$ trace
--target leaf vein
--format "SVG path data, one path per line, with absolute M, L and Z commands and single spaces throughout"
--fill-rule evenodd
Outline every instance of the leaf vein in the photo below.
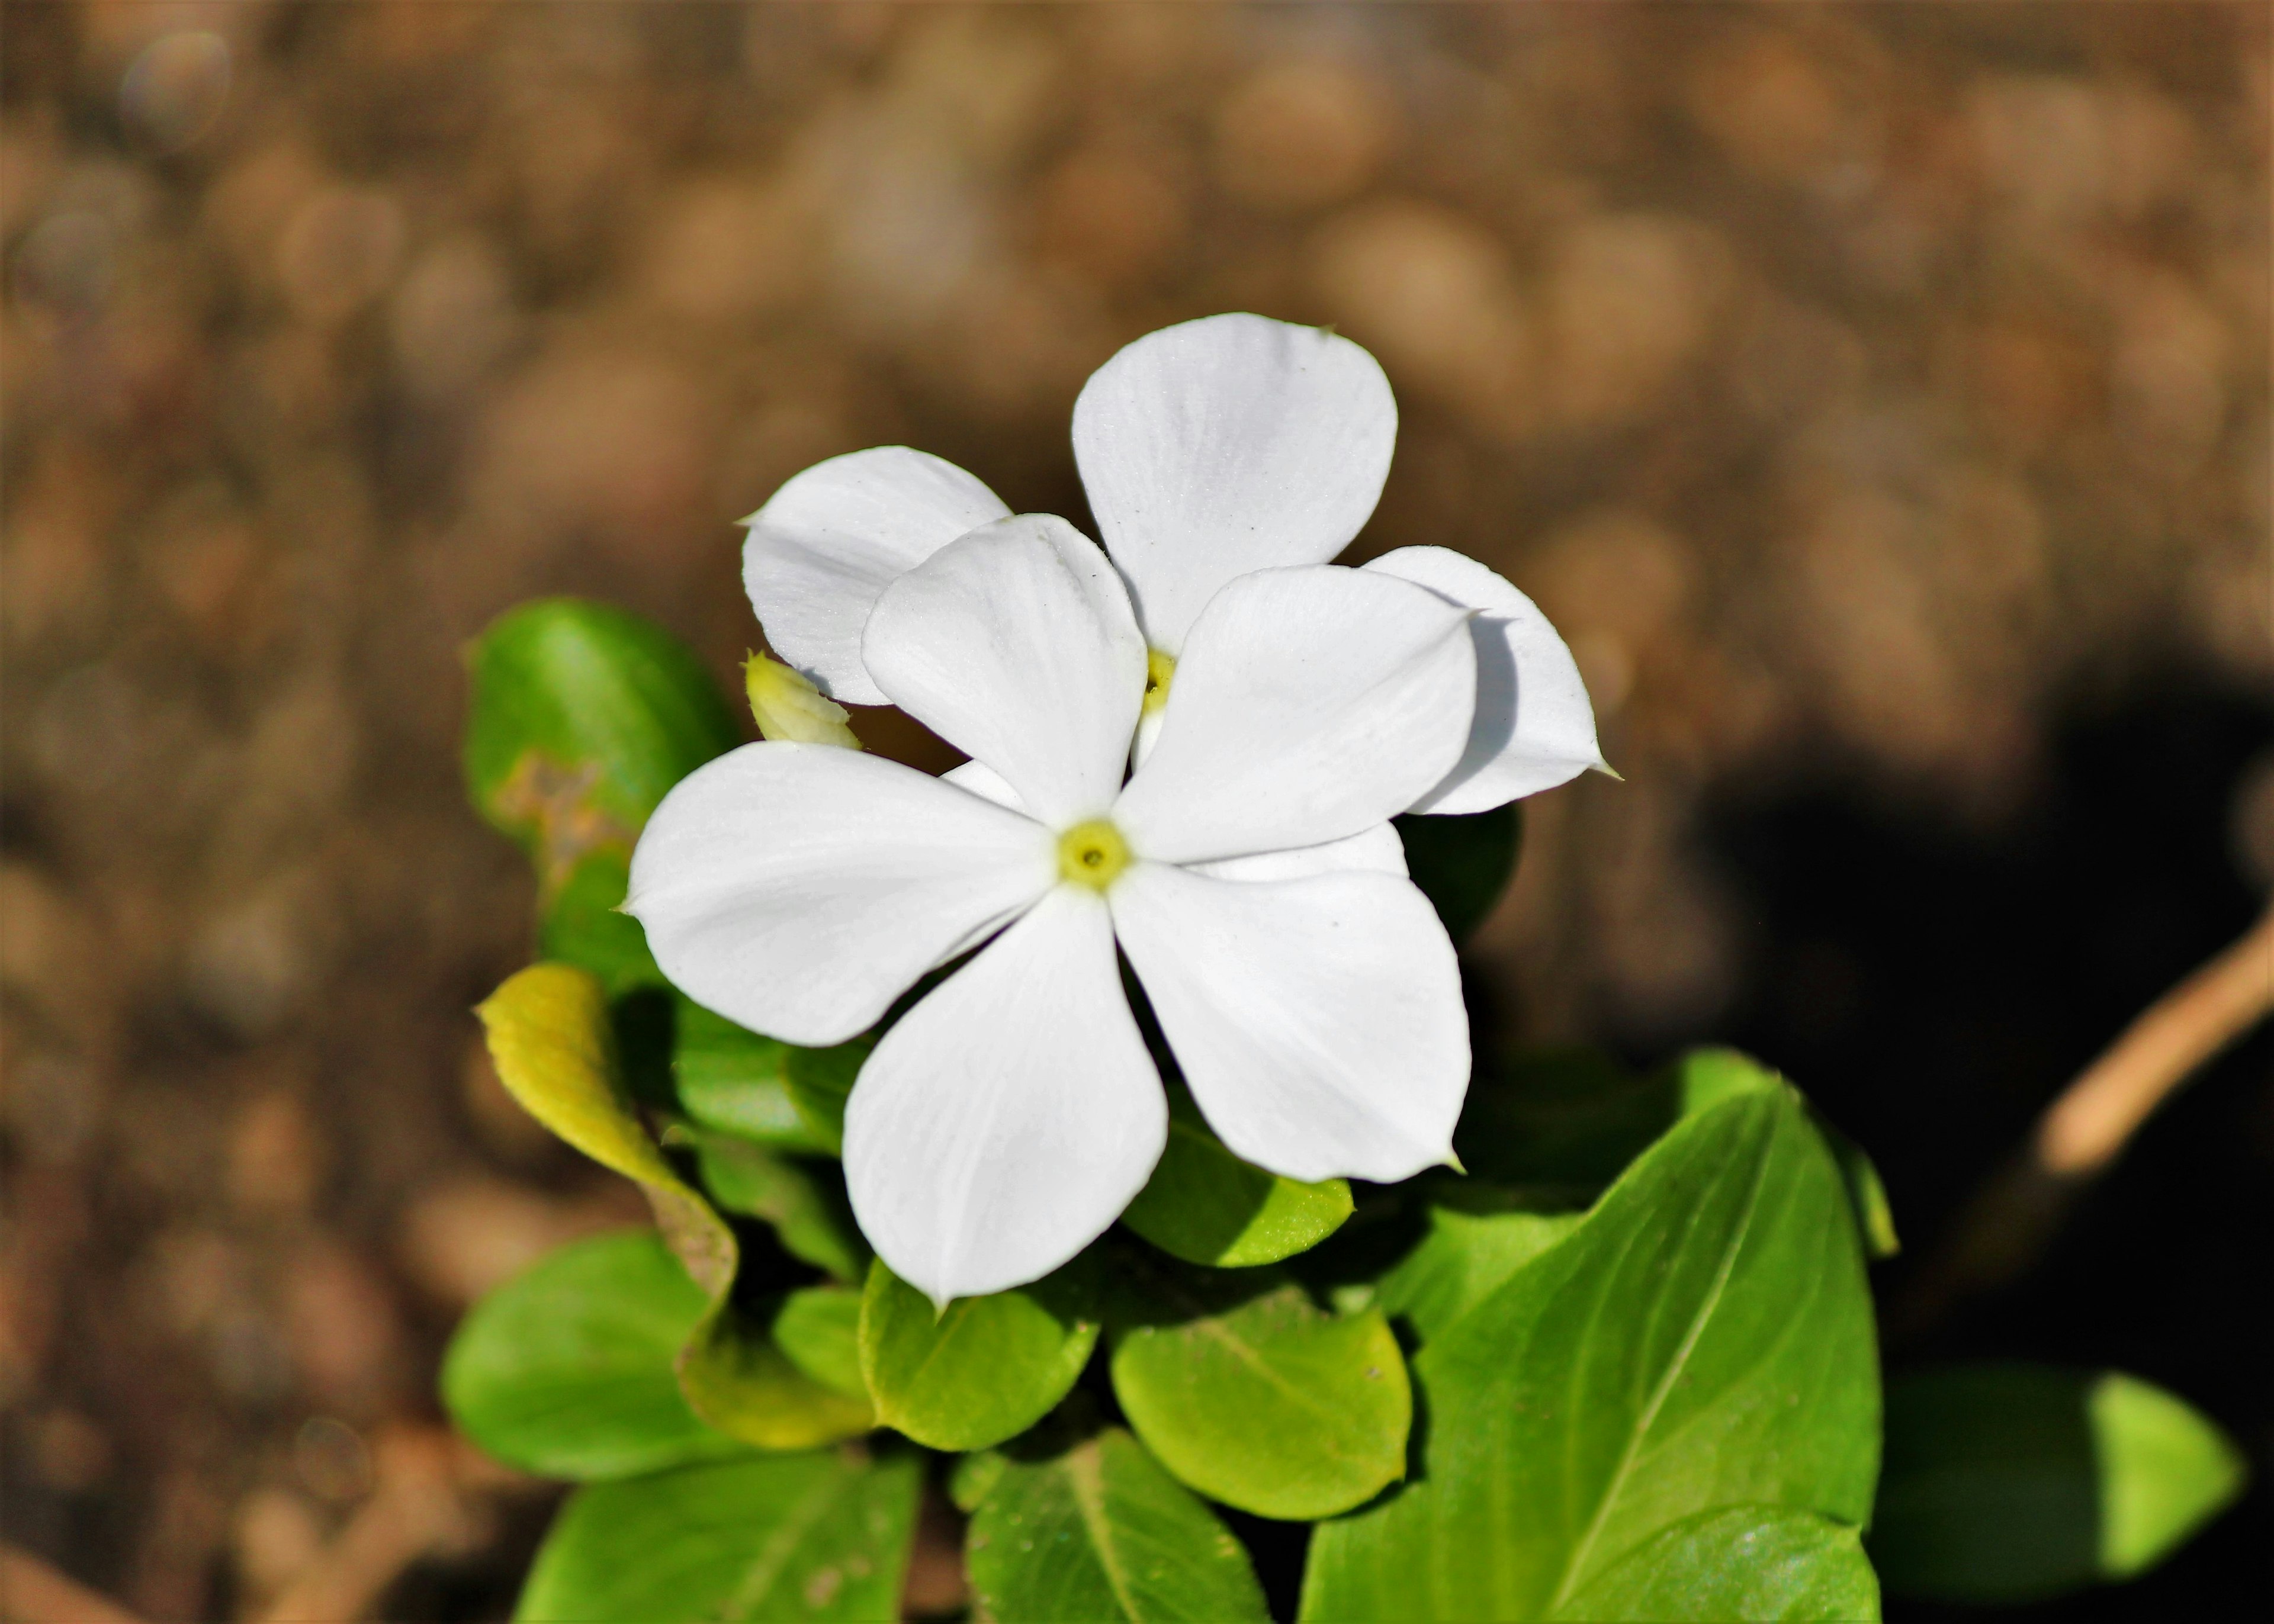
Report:
M 725 1620 L 745 1621 L 779 1582 L 800 1545 L 817 1524 L 843 1499 L 856 1479 L 857 1474 L 840 1469 L 832 1474 L 833 1481 L 825 1485 L 780 1522 L 755 1553 L 751 1568 L 719 1610 L 719 1617 Z
M 1102 1570 L 1124 1617 L 1133 1621 L 1142 1619 L 1104 1507 L 1102 1447 L 1095 1439 L 1067 1455 L 1065 1467 L 1073 1500 L 1089 1535 Z
M 1586 1530 L 1566 1559 L 1560 1582 L 1547 1607 L 1551 1614 L 1568 1600 L 1634 1468 L 1643 1442 L 1721 1302 L 1754 1221 L 1766 1182 L 1775 1133 L 1773 1126 L 1760 1139 L 1743 1209 L 1725 1248 L 1711 1286 L 1692 1317 L 1683 1337 L 1630 1432 L 1627 1443 Z

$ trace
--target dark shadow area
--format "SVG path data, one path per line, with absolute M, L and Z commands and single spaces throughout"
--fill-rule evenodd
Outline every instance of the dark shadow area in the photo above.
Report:
M 1263 1589 L 1270 1617 L 1276 1620 L 1293 1620 L 1299 1605 L 1302 1573 L 1313 1530 L 1313 1524 L 1262 1518 L 1220 1505 L 1213 1508 L 1247 1550 Z
M 2064 1588 L 2094 1573 L 2104 1538 L 2090 1404 L 2092 1378 L 2032 1364 L 1985 1364 L 1931 1366 L 1894 1380 L 1886 1394 L 1887 1447 L 1867 1548 L 1884 1581 L 1901 1592 L 2007 1602 Z
M 2261 903 L 2234 855 L 2237 788 L 2274 741 L 2274 710 L 2262 698 L 2169 673 L 2067 707 L 2029 802 L 1995 830 L 1969 831 L 1921 804 L 1900 805 L 1832 764 L 1765 795 L 1725 794 L 1706 822 L 1712 850 L 1745 906 L 1754 950 L 1742 995 L 1714 1033 L 1785 1071 L 1873 1155 L 1885 1177 L 1906 1253 L 1874 1272 L 1885 1304 L 1944 1237 L 1957 1209 L 2052 1097 L 2143 1007 L 2248 928 Z M 2263 1605 L 2274 1538 L 2274 1498 L 2264 1486 L 2274 1427 L 2274 1296 L 2265 1289 L 2274 1244 L 2274 1043 L 2263 1031 L 2211 1064 L 2147 1125 L 2031 1273 L 2008 1291 L 1963 1307 L 1920 1347 L 1894 1350 L 1894 1370 L 1922 1358 L 2013 1357 L 2125 1370 L 2171 1388 L 2219 1422 L 2253 1458 L 2258 1488 L 2165 1567 L 2139 1582 L 1998 1616 L 2099 1620 L 2242 1616 Z M 1891 1616 L 1928 1619 L 1946 1613 L 1900 1602 Z
M 501 1502 L 488 1530 L 493 1536 L 480 1550 L 461 1556 L 433 1556 L 410 1567 L 381 1598 L 376 1615 L 380 1618 L 432 1620 L 438 1624 L 467 1624 L 508 1616 L 522 1583 L 564 1494 L 554 1491 Z

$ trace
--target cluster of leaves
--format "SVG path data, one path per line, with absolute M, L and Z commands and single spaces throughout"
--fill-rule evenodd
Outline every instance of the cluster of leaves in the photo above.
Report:
M 2037 1369 L 1939 1372 L 1894 1390 L 1886 1486 L 1880 1487 L 1881 1397 L 1865 1262 L 1895 1240 L 1871 1164 L 1777 1076 L 1728 1051 L 1702 1051 L 1646 1078 L 1582 1053 L 1541 1056 L 1479 1080 L 1457 1145 L 1465 1168 L 1385 1190 L 1291 1183 L 1239 1162 L 1179 1097 L 1163 1162 L 1116 1229 L 1044 1282 L 936 1311 L 870 1253 L 851 1218 L 836 1157 L 845 1102 L 868 1041 L 810 1051 L 742 1031 L 665 985 L 621 901 L 631 840 L 672 782 L 740 740 L 734 719 L 689 653 L 652 627 L 595 605 L 550 602 L 515 611 L 476 644 L 467 769 L 477 807 L 528 849 L 539 876 L 539 956 L 481 1007 L 501 1078 L 540 1122 L 645 1192 L 659 1225 L 565 1247 L 478 1305 L 452 1344 L 443 1392 L 463 1430 L 504 1462 L 577 1482 L 527 1581 L 522 1619 L 894 1619 L 927 1482 L 965 1513 L 967 1574 L 977 1614 L 999 1620 L 1263 1620 L 1265 1586 L 1218 1507 L 1311 1530 L 1299 1612 L 1313 1620 L 1877 1618 L 1879 1584 L 1862 1542 L 1879 1499 L 1873 1553 L 1924 1595 L 2017 1597 L 2134 1571 L 2166 1552 L 2234 1492 L 2233 1451 L 2179 1401 L 2120 1377 L 2086 1382 Z M 1476 923 L 1513 868 L 1517 824 L 1509 813 L 1412 821 L 1408 861 L 1457 935 Z

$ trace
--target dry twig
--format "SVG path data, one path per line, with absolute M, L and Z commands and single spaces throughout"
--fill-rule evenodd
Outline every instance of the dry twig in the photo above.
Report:
M 11 1545 L 0 1544 L 0 1624 L 143 1624 L 139 1619 L 119 1604 L 84 1586 L 41 1560 Z
M 350 1624 L 365 1617 L 387 1589 L 412 1564 L 430 1555 L 468 1548 L 483 1538 L 486 1497 L 518 1480 L 485 1462 L 444 1431 L 405 1426 L 383 1434 L 377 1441 L 377 1481 L 373 1492 L 313 1561 L 260 1614 L 261 1624 Z
M 2165 994 L 2132 1023 L 2047 1109 L 2020 1153 L 1982 1187 L 1954 1227 L 1951 1239 L 1922 1272 L 1890 1318 L 1891 1333 L 1900 1338 L 1915 1338 L 1936 1326 L 1962 1299 L 2011 1282 L 2038 1257 L 2080 1192 L 2109 1167 L 2146 1118 L 2198 1068 L 2274 1010 L 2274 904 L 2251 930 Z

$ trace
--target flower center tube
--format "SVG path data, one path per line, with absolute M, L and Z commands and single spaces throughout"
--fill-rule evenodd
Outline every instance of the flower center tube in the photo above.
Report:
M 1132 855 L 1125 838 L 1111 821 L 1096 818 L 1072 826 L 1061 835 L 1058 846 L 1061 879 L 1103 891 L 1130 863 Z
M 1147 681 L 1142 701 L 1142 714 L 1148 716 L 1158 713 L 1165 705 L 1177 664 L 1176 657 L 1155 649 L 1148 649 Z

